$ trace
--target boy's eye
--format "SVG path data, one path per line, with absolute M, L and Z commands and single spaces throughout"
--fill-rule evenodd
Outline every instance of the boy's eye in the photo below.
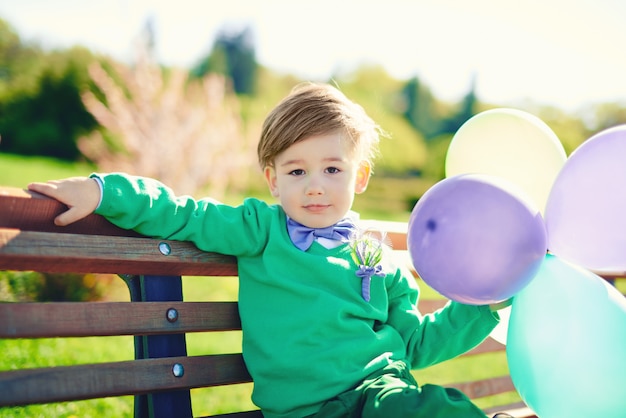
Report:
M 296 169 L 289 172 L 289 175 L 297 176 L 301 176 L 301 175 L 305 174 L 305 171 L 302 169 Z
M 335 167 L 328 167 L 326 170 L 327 173 L 331 174 L 335 174 L 340 172 L 341 170 L 339 168 Z

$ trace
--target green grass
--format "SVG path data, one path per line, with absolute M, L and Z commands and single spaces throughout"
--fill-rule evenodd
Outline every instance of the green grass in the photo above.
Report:
M 27 157 L 9 154 L 0 153 L 0 185 L 13 187 L 24 188 L 31 182 L 40 182 L 49 180 L 75 176 L 83 176 L 88 175 L 96 169 L 93 166 L 85 163 L 69 163 L 50 158 L 42 157 Z
M 132 337 L 90 337 L 83 338 L 46 339 L 32 340 L 0 340 L 0 350 L 3 354 L 0 366 L 2 370 L 99 362 L 120 361 L 132 359 L 134 350 Z M 121 397 L 72 402 L 56 403 L 52 404 L 10 408 L 0 408 L 0 417 L 69 417 L 95 417 L 111 416 L 128 417 L 132 416 L 133 406 L 133 397 Z

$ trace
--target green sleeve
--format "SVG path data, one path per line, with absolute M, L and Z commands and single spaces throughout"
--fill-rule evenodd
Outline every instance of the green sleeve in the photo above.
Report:
M 401 269 L 398 274 L 399 278 L 394 286 L 390 291 L 389 312 L 389 324 L 398 330 L 403 337 L 407 348 L 407 358 L 414 369 L 427 367 L 455 357 L 475 347 L 485 339 L 497 324 L 499 320 L 497 313 L 493 313 L 488 306 L 467 305 L 451 301 L 436 312 L 423 315 L 417 310 L 417 302 L 419 291 L 413 277 Z
M 239 256 L 259 253 L 267 241 L 270 211 L 279 210 L 255 199 L 248 199 L 243 205 L 236 207 L 222 204 L 211 199 L 196 200 L 189 196 L 176 196 L 172 190 L 156 180 L 119 173 L 106 174 L 108 175 L 92 174 L 100 179 L 103 187 L 102 200 L 95 213 L 105 216 L 111 222 L 125 229 L 131 229 L 147 236 L 182 241 L 190 241 L 203 250 Z

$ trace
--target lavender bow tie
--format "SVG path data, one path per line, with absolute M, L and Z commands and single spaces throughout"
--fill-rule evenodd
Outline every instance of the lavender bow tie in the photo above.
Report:
M 349 239 L 355 228 L 355 224 L 351 221 L 347 219 L 343 219 L 337 223 L 328 227 L 322 228 L 313 228 L 307 227 L 289 218 L 287 222 L 287 227 L 290 238 L 296 247 L 303 251 L 306 251 L 317 237 L 321 237 L 333 240 L 346 241 Z

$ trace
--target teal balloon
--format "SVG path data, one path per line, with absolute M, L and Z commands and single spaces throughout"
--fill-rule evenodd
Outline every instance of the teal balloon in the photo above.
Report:
M 626 418 L 626 298 L 603 279 L 587 270 L 568 263 L 552 255 L 547 255 L 537 274 L 528 286 L 518 293 L 513 300 L 507 339 L 507 358 L 513 383 L 525 403 L 542 418 Z

